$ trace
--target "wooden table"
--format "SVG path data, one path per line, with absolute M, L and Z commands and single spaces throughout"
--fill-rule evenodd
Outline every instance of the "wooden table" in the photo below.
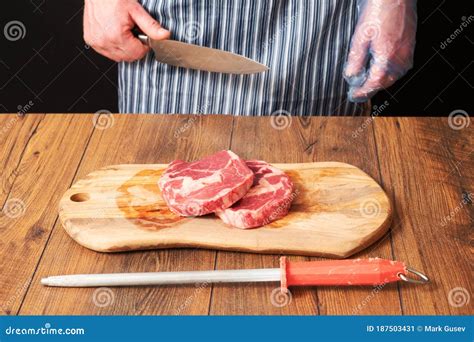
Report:
M 472 195 L 474 191 L 473 124 L 461 130 L 451 129 L 447 118 L 293 118 L 280 129 L 275 129 L 270 118 L 241 118 L 221 116 L 102 115 L 94 127 L 92 115 L 59 115 L 29 114 L 22 118 L 13 114 L 0 116 L 0 201 L 3 210 L 0 217 L 0 304 L 2 314 L 84 314 L 177 315 L 269 314 L 278 315 L 388 314 L 473 314 L 473 301 L 463 304 L 462 299 L 473 294 L 471 244 L 473 221 Z M 293 288 L 291 304 L 281 307 L 272 305 L 270 295 L 276 284 L 171 286 L 163 287 L 115 288 L 99 293 L 94 288 L 72 289 L 42 287 L 39 280 L 47 275 L 82 273 L 164 271 L 273 267 L 278 266 L 278 256 L 192 249 L 150 251 L 109 254 L 93 252 L 75 243 L 63 230 L 58 220 L 57 204 L 61 196 L 76 180 L 103 166 L 121 163 L 165 163 L 177 158 L 195 159 L 222 149 L 231 149 L 244 158 L 259 158 L 274 162 L 342 161 L 359 167 L 380 182 L 394 202 L 395 219 L 389 234 L 357 256 L 363 258 L 376 256 L 401 260 L 429 275 L 433 281 L 425 286 L 394 284 L 381 288 L 343 287 Z

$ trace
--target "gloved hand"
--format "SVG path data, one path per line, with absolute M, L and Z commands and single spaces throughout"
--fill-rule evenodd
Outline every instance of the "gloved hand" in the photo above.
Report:
M 365 102 L 381 89 L 387 88 L 404 75 L 413 65 L 413 60 L 416 36 L 417 19 L 416 6 L 416 0 L 358 0 L 359 19 L 352 39 L 351 46 L 343 75 L 350 86 L 348 97 L 351 102 Z M 367 71 L 367 64 L 370 65 Z
M 86 43 L 99 53 L 115 61 L 132 61 L 140 59 L 148 52 L 149 47 L 143 44 L 133 35 L 131 31 L 136 25 L 147 35 L 151 38 L 157 40 L 169 38 L 170 32 L 161 27 L 159 23 L 135 0 L 85 0 L 84 17 L 84 39 Z

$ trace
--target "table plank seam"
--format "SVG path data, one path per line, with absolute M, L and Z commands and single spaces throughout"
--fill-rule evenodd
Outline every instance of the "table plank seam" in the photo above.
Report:
M 372 122 L 373 123 L 371 131 L 373 136 L 377 161 L 377 168 L 380 182 L 385 191 L 386 191 L 384 184 L 385 184 L 382 173 L 381 168 L 380 157 L 380 151 L 375 130 L 376 130 L 377 120 L 374 119 Z M 392 227 L 390 227 L 388 234 L 390 241 L 390 248 L 392 259 L 396 260 L 394 244 L 392 233 Z M 397 289 L 401 315 L 404 315 L 404 309 L 401 290 L 400 283 L 397 283 Z M 392 210 L 396 210 L 392 202 Z M 383 236 L 382 239 L 386 239 Z
M 212 307 L 214 291 L 214 284 L 211 284 L 209 302 L 208 306 L 207 315 L 210 316 Z M 231 130 L 229 140 L 228 147 L 229 151 L 232 147 L 233 136 L 234 128 L 235 116 L 232 116 L 231 126 Z M 217 270 L 217 263 L 219 251 L 215 249 L 214 254 L 214 270 Z
M 59 218 L 59 214 L 57 214 L 55 219 L 42 250 L 35 267 L 30 278 L 30 280 L 23 296 L 22 297 L 21 302 L 16 313 L 16 315 L 20 314 L 22 308 L 25 300 L 29 292 L 29 290 L 42 260 L 43 260 L 43 256 L 46 250 L 51 237 L 56 226 Z M 92 137 L 97 128 L 93 127 L 90 134 L 83 152 L 77 166 L 71 181 L 68 188 L 69 188 L 73 185 L 75 181 L 80 167 L 87 150 Z
M 314 152 L 313 150 L 315 145 L 319 142 L 319 138 L 316 138 L 312 141 L 306 142 L 302 130 L 298 129 L 298 136 L 306 147 L 304 148 L 304 152 L 307 153 L 311 150 L 311 153 L 314 157 Z M 312 288 L 308 288 L 311 294 L 315 294 L 311 297 L 315 300 L 315 315 L 319 316 L 323 316 L 320 306 L 320 301 L 319 292 L 317 286 Z M 303 128 L 305 124 L 305 117 L 298 117 L 298 121 Z M 315 259 L 310 257 L 305 257 L 304 260 L 307 261 L 312 261 Z M 326 125 L 328 121 L 324 120 L 322 125 Z M 313 156 L 312 161 L 314 162 L 316 161 Z
M 229 143 L 229 149 L 231 149 L 232 148 L 233 136 L 235 124 L 235 116 L 232 116 L 231 129 Z
M 16 171 L 21 164 L 22 161 L 27 148 L 32 138 L 36 133 L 38 127 L 45 117 L 43 116 L 38 122 L 37 124 L 28 138 L 26 142 L 18 160 L 18 162 L 13 171 L 12 174 L 14 174 L 14 178 L 8 191 L 8 193 L 5 199 L 4 203 L 2 203 L 2 212 L 4 209 L 4 207 L 10 196 L 11 192 L 14 187 L 18 174 Z M 22 126 L 24 123 L 23 121 Z
M 214 290 L 214 284 L 211 284 L 210 294 L 208 307 L 207 314 L 209 316 L 211 315 L 211 311 L 212 307 Z M 217 263 L 218 251 L 215 251 L 214 254 L 214 270 L 218 269 L 217 268 Z

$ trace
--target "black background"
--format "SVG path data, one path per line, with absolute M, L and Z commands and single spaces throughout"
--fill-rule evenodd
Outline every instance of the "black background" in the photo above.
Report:
M 87 48 L 82 38 L 82 22 L 83 0 L 15 0 L 1 2 L 0 39 L 0 112 L 17 112 L 31 102 L 30 112 L 94 112 L 101 110 L 117 111 L 117 68 L 115 64 Z M 418 2 L 419 25 L 414 69 L 394 86 L 378 94 L 373 101 L 375 105 L 388 101 L 390 105 L 383 115 L 447 115 L 455 110 L 463 110 L 473 114 L 473 57 L 474 39 L 473 34 L 474 20 L 450 43 L 442 50 L 441 45 L 472 14 L 472 8 L 467 8 L 472 1 L 458 1 L 437 0 Z M 5 25 L 14 19 L 23 23 L 26 29 L 25 37 L 16 41 L 8 41 L 3 33 Z

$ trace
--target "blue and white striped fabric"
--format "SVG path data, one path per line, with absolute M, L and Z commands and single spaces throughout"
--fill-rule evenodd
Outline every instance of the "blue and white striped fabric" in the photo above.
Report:
M 270 72 L 251 75 L 227 75 L 185 69 L 157 63 L 150 52 L 143 60 L 132 63 L 119 63 L 119 110 L 124 113 L 175 113 L 224 114 L 258 116 L 287 112 L 293 115 L 362 115 L 366 110 L 365 106 L 348 102 L 347 97 L 348 88 L 342 76 L 344 63 L 357 17 L 356 0 L 143 0 L 142 4 L 163 26 L 172 32 L 172 39 L 224 50 L 243 55 L 269 66 Z

